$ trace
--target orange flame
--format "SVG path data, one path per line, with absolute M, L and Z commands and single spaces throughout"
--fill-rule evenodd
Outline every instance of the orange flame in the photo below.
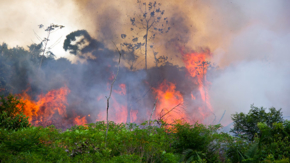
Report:
M 157 89 L 153 88 L 154 93 L 156 94 L 156 98 L 158 98 L 158 102 L 156 105 L 156 113 L 159 118 L 162 118 L 165 122 L 170 123 L 168 124 L 174 123 L 175 120 L 180 119 L 186 118 L 186 114 L 185 114 L 184 110 L 180 109 L 178 106 L 183 104 L 183 97 L 180 92 L 176 90 L 176 87 L 174 83 L 168 82 L 165 79 L 159 86 Z
M 124 98 L 126 94 L 126 85 L 124 84 L 119 84 L 119 89 L 113 91 L 117 94 L 112 95 L 112 108 L 114 111 L 114 116 L 113 120 L 117 123 L 126 123 L 128 114 L 127 105 L 128 104 L 121 104 L 118 100 L 117 102 L 117 98 Z
M 109 121 L 113 121 L 116 123 L 126 123 L 128 114 L 127 105 L 126 103 L 122 103 L 119 101 L 125 101 L 123 100 L 118 100 L 126 98 L 126 85 L 124 84 L 119 84 L 119 85 L 118 89 L 114 89 L 112 94 L 111 95 L 109 111 Z M 100 111 L 98 115 L 96 121 L 102 121 L 106 120 L 106 110 L 102 111 Z M 104 96 L 99 96 L 97 99 L 98 101 L 104 98 L 102 97 Z
M 119 88 L 121 89 L 117 90 L 112 90 L 116 93 L 122 95 L 126 95 L 126 85 L 124 84 L 119 84 Z
M 131 110 L 130 113 L 130 122 L 135 122 L 137 120 L 137 116 L 138 110 Z
M 204 104 L 203 106 L 198 108 L 201 115 L 202 115 L 203 119 L 207 116 L 212 112 L 212 108 L 210 103 L 209 100 L 208 91 L 208 87 L 210 84 L 211 83 L 206 80 L 206 75 L 208 67 L 209 63 L 208 65 L 207 59 L 210 57 L 209 53 L 191 53 L 187 54 L 183 54 L 183 60 L 186 68 L 191 76 L 191 77 L 195 77 L 197 78 L 197 82 L 194 83 L 198 84 L 198 89 L 200 93 L 201 97 L 202 101 L 203 99 Z M 194 95 L 192 94 L 191 93 L 192 99 L 196 99 Z
M 24 114 L 29 117 L 29 121 L 32 125 L 37 126 L 46 126 L 54 124 L 54 125 L 58 125 L 63 126 L 62 121 L 63 119 L 67 119 L 67 111 L 66 109 L 67 101 L 66 97 L 70 91 L 67 87 L 63 87 L 61 88 L 56 90 L 52 90 L 48 92 L 48 93 L 44 95 L 42 94 L 38 96 L 38 100 L 37 101 L 33 101 L 29 95 L 28 95 L 25 90 L 22 94 L 19 95 L 21 99 L 20 98 L 21 101 L 24 105 Z M 85 117 L 81 118 L 80 119 L 80 116 L 74 119 L 73 124 L 82 125 L 86 123 Z
M 75 124 L 78 125 L 82 125 L 87 124 L 87 122 L 86 117 L 79 118 L 81 117 L 79 116 L 77 116 L 74 120 Z

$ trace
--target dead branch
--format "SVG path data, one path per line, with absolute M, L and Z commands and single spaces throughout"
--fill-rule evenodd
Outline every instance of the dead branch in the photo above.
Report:
M 113 42 L 119 54 L 119 58 L 117 72 L 112 83 L 111 82 L 110 92 L 108 97 L 106 97 L 107 99 L 107 111 L 106 109 L 107 113 L 107 118 L 106 116 L 107 125 L 105 137 L 105 146 L 106 148 L 107 141 L 107 137 L 109 125 L 108 118 L 109 102 L 109 101 L 111 97 L 113 85 L 117 78 L 119 71 L 120 67 L 121 53 L 115 43 Z
M 43 58 L 45 54 L 45 51 L 46 51 L 46 46 L 47 46 L 51 32 L 51 29 L 49 28 L 49 30 L 48 30 L 48 35 L 47 38 L 45 38 L 45 40 L 46 42 L 45 42 L 45 46 L 44 47 L 43 53 L 41 58 L 40 65 L 39 65 L 39 69 L 41 68 L 42 62 L 43 61 Z M 50 26 L 49 26 L 50 27 Z
M 224 116 L 226 112 L 226 110 L 225 110 L 220 120 L 219 120 L 217 124 L 221 124 L 220 123 Z
M 166 115 L 172 111 L 176 108 L 182 104 L 180 103 L 174 107 L 166 113 L 164 114 L 159 118 L 160 120 Z
M 150 123 L 154 110 L 155 112 L 156 107 L 156 103 L 158 100 L 158 98 L 157 98 L 154 103 L 154 106 L 151 114 L 149 120 L 148 124 L 150 127 Z

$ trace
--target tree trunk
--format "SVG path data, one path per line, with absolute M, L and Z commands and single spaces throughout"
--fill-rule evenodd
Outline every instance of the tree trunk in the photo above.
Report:
M 145 40 L 145 69 L 147 72 L 147 44 L 148 38 L 148 34 L 149 26 L 148 28 L 148 23 L 147 21 L 146 33 L 145 37 L 146 35 Z
M 43 52 L 40 63 L 39 68 L 40 70 L 41 67 L 43 58 L 45 54 L 46 47 L 48 43 L 50 35 L 51 29 L 48 30 L 48 35 L 46 39 L 47 39 L 45 44 Z
M 203 72 L 203 87 L 205 99 L 204 102 L 204 107 L 207 108 L 206 101 L 206 88 L 205 83 L 206 85 L 205 80 L 205 75 L 204 71 L 205 67 L 204 68 L 205 62 L 201 63 L 203 64 L 203 68 L 202 66 Z
M 127 118 L 126 123 L 131 123 L 131 119 L 130 115 L 131 109 L 132 111 L 131 102 L 130 104 L 132 97 L 131 99 L 131 95 L 130 92 L 131 94 L 130 89 L 130 84 L 128 84 L 127 86 L 126 84 L 126 88 L 127 102 L 127 109 L 128 113 L 127 114 Z

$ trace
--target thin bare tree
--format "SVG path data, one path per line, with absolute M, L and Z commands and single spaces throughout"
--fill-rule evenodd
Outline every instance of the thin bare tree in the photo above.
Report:
M 145 48 L 145 53 L 144 51 L 145 59 L 145 70 L 147 70 L 147 64 L 148 48 L 149 42 L 151 42 L 150 46 L 153 50 L 154 44 L 153 46 L 153 41 L 158 34 L 167 33 L 170 29 L 168 19 L 166 16 L 164 19 L 164 15 L 165 11 L 160 9 L 161 5 L 161 3 L 153 2 L 146 3 L 142 3 L 141 0 L 137 0 L 137 2 L 139 6 L 139 12 L 134 14 L 134 16 L 130 18 L 131 24 L 132 37 L 127 37 L 131 39 L 130 43 L 127 42 L 122 45 L 125 45 L 131 47 L 137 50 L 142 48 L 140 47 L 144 46 Z M 124 39 L 128 36 L 126 34 L 122 34 L 120 38 Z M 157 59 L 155 55 L 159 54 L 153 51 L 155 60 Z
M 52 32 L 53 31 L 55 30 L 65 28 L 63 27 L 65 26 L 61 25 L 50 24 L 45 30 L 47 33 L 47 37 L 44 38 L 41 42 L 41 44 L 44 44 L 44 46 L 41 59 L 39 67 L 40 69 L 42 64 L 43 58 L 46 52 L 47 46 L 50 36 Z M 43 25 L 41 24 L 40 23 L 39 28 L 43 28 Z M 51 46 L 55 46 L 56 43 L 55 43 Z M 50 53 L 52 54 L 51 51 Z
M 110 92 L 108 97 L 105 98 L 107 98 L 107 102 L 106 115 L 106 119 L 107 125 L 105 137 L 105 148 L 107 144 L 107 136 L 109 127 L 109 123 L 108 119 L 109 113 L 108 114 L 109 108 L 109 101 L 111 97 L 113 85 L 115 82 L 117 78 L 119 72 L 120 66 L 121 57 L 121 53 L 114 42 L 113 42 L 119 54 L 119 59 L 118 63 L 117 72 L 114 78 L 112 84 L 111 82 Z
M 152 111 L 148 122 L 148 126 L 150 126 L 151 123 L 150 122 L 153 114 L 156 108 L 156 104 L 158 100 L 158 97 L 154 103 L 154 106 Z

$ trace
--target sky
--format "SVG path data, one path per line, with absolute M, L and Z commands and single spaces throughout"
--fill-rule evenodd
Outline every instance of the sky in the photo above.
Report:
M 290 39 L 290 2 L 286 0 L 275 1 L 269 0 L 224 0 L 220 1 L 210 0 L 161 0 L 162 7 L 165 11 L 165 16 L 169 18 L 173 30 L 168 35 L 160 37 L 155 41 L 160 55 L 167 55 L 173 63 L 182 66 L 181 59 L 176 55 L 176 51 L 170 48 L 177 38 L 185 46 L 194 50 L 204 46 L 210 49 L 213 55 L 211 62 L 219 66 L 220 72 L 211 76 L 210 97 L 210 101 L 218 118 L 226 111 L 225 118 L 221 121 L 225 125 L 230 123 L 230 115 L 236 112 L 248 112 L 252 103 L 258 106 L 282 108 L 285 116 L 290 116 L 290 103 L 288 99 L 290 95 L 290 63 L 289 47 Z M 79 29 L 85 29 L 95 38 L 106 43 L 112 48 L 111 41 L 119 43 L 123 40 L 119 37 L 123 33 L 129 33 L 130 25 L 129 18 L 139 9 L 135 0 L 34 0 L 27 1 L 11 0 L 0 0 L 0 7 L 0 21 L 0 42 L 6 42 L 10 47 L 19 46 L 25 46 L 35 43 L 39 43 L 47 34 L 43 28 L 39 29 L 38 25 L 43 24 L 46 28 L 50 23 L 64 25 L 63 29 L 56 31 L 51 35 L 49 46 L 58 57 L 66 57 L 75 62 L 77 58 L 62 49 L 64 39 L 67 34 Z M 149 54 L 149 67 L 154 65 L 153 56 Z

